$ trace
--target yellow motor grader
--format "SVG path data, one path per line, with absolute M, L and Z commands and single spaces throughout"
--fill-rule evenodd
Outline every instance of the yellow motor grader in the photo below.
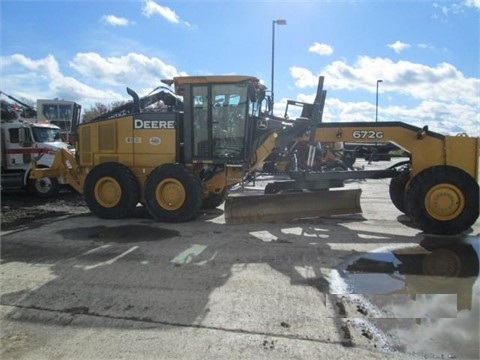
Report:
M 479 209 L 478 164 L 480 139 L 466 136 L 445 136 L 399 122 L 359 123 L 323 123 L 319 121 L 320 103 L 314 102 L 310 116 L 292 120 L 276 117 L 263 108 L 266 88 L 255 77 L 233 75 L 178 77 L 164 83 L 174 86 L 174 93 L 167 88 L 143 98 L 127 87 L 133 101 L 78 127 L 75 157 L 65 151 L 59 151 L 50 169 L 34 168 L 30 178 L 63 175 L 74 189 L 83 194 L 87 205 L 92 212 L 102 218 L 116 219 L 129 216 L 140 202 L 156 220 L 168 222 L 183 222 L 193 219 L 201 208 L 214 208 L 225 202 L 225 216 L 228 223 L 249 221 L 253 213 L 266 220 L 360 212 L 359 190 L 328 190 L 342 185 L 346 179 L 392 177 L 390 192 L 393 203 L 412 218 L 419 228 L 428 233 L 455 234 L 466 230 L 478 219 Z M 259 168 L 274 149 L 293 140 L 309 144 L 309 161 L 314 158 L 318 142 L 392 142 L 409 153 L 410 161 L 382 171 L 339 171 L 317 172 L 304 168 L 289 181 L 273 182 L 265 187 L 266 194 L 259 197 L 242 197 L 228 196 L 228 189 Z

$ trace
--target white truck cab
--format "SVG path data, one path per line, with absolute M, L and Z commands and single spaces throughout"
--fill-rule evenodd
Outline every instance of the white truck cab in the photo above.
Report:
M 74 151 L 73 147 L 62 141 L 61 132 L 59 127 L 55 125 L 47 123 L 32 123 L 15 120 L 11 122 L 1 122 L 1 190 L 24 188 L 42 198 L 50 198 L 57 195 L 61 184 L 66 184 L 66 180 L 61 177 L 55 178 L 44 178 L 33 180 L 29 180 L 29 173 L 32 167 L 33 160 L 36 160 L 36 166 L 49 168 L 52 165 L 55 154 L 60 148 L 67 149 L 72 152 Z

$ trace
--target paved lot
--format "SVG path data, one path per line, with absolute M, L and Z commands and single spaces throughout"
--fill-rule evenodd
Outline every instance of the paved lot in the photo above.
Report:
M 388 271 L 350 269 L 362 255 L 381 254 L 384 262 L 371 261 L 367 264 L 400 263 L 386 259 L 391 255 L 419 248 L 426 236 L 408 225 L 408 219 L 391 204 L 388 194 L 388 179 L 349 183 L 350 188 L 361 188 L 363 214 L 262 224 L 225 225 L 222 209 L 211 210 L 192 222 L 181 224 L 156 223 L 141 210 L 135 218 L 119 221 L 102 220 L 86 214 L 34 222 L 25 230 L 2 233 L 1 256 L 1 358 L 6 359 L 302 359 L 370 359 L 456 356 L 460 358 L 478 355 L 478 283 L 476 275 L 468 274 L 472 303 L 464 309 L 466 315 L 456 309 L 432 316 L 428 312 L 417 314 L 399 314 L 399 304 L 416 307 L 421 302 L 409 303 L 413 297 L 398 298 L 407 286 L 405 274 L 397 269 L 386 279 L 371 276 Z M 463 337 L 447 338 L 435 337 L 433 318 L 450 319 L 441 326 L 460 327 Z M 468 239 L 478 255 L 478 237 L 480 225 L 477 221 Z M 385 320 L 384 309 L 397 310 L 396 320 Z M 389 299 L 363 294 L 390 293 Z M 405 334 L 413 334 L 412 329 L 425 337 L 412 339 Z M 471 350 L 464 352 L 458 342 L 468 345 Z M 394 289 L 398 303 L 392 302 Z

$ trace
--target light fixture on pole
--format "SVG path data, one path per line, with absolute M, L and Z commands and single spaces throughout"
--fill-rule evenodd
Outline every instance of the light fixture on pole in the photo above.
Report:
M 284 19 L 279 19 L 277 20 L 273 20 L 272 23 L 272 51 L 271 78 L 271 94 L 272 106 L 274 102 L 274 63 L 275 43 L 275 25 L 286 25 L 287 21 Z
M 376 111 L 375 122 L 379 121 L 378 120 L 378 101 L 379 83 L 384 81 L 382 80 L 377 80 L 376 85 Z

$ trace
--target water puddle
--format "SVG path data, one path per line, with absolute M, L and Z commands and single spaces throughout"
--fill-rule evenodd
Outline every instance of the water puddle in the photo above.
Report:
M 76 228 L 74 229 L 60 230 L 58 233 L 64 237 L 73 240 L 90 240 L 102 242 L 133 243 L 137 242 L 154 241 L 158 241 L 180 236 L 179 231 L 145 225 L 130 225 L 108 226 L 99 225 L 97 226 Z
M 480 297 L 479 262 L 480 236 L 446 237 L 433 236 L 425 238 L 419 245 L 406 247 L 386 248 L 354 257 L 339 271 L 345 292 L 350 295 L 357 305 L 358 317 L 366 319 L 384 336 L 391 340 L 394 349 L 414 355 L 431 358 L 479 359 L 479 301 Z

